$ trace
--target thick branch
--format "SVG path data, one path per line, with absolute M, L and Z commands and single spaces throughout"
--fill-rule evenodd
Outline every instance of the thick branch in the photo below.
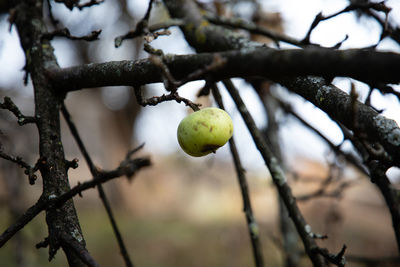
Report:
M 393 164 L 398 166 L 400 162 L 400 130 L 396 122 L 381 115 L 373 109 L 357 101 L 352 101 L 348 94 L 331 84 L 327 84 L 323 78 L 317 77 L 301 77 L 283 82 L 286 87 L 292 91 L 302 96 L 327 113 L 329 116 L 345 125 L 349 129 L 358 131 L 365 134 L 367 139 L 381 143 L 386 150 L 392 157 Z M 348 115 L 353 113 L 355 108 L 358 125 L 354 125 L 353 117 Z
M 332 49 L 319 49 L 312 48 L 303 50 L 281 51 L 289 57 L 280 57 L 279 64 L 265 65 L 261 67 L 266 70 L 274 69 L 282 75 L 275 76 L 265 73 L 257 75 L 269 78 L 287 87 L 312 102 L 318 107 L 354 131 L 354 125 L 350 125 L 348 114 L 352 114 L 351 98 L 339 89 L 327 83 L 323 77 L 305 76 L 304 70 L 310 74 L 308 67 L 311 63 L 315 69 L 323 68 L 326 62 L 329 66 L 329 71 L 317 75 L 332 77 L 343 74 L 336 73 L 337 66 L 343 70 L 349 68 L 338 62 L 349 58 L 347 53 L 361 53 L 351 59 L 357 64 L 365 60 L 360 57 L 374 56 L 373 50 L 348 50 L 336 51 Z M 263 62 L 262 55 L 258 50 L 251 50 L 258 45 L 251 42 L 246 38 L 224 28 L 207 24 L 193 1 L 187 0 L 174 1 L 164 0 L 167 7 L 172 17 L 182 19 L 188 24 L 192 23 L 193 27 L 181 27 L 188 42 L 199 51 L 221 51 L 235 49 L 241 49 L 247 53 L 258 51 L 254 56 Z M 357 102 L 357 107 L 359 122 L 366 130 L 368 137 L 381 143 L 391 155 L 394 162 L 400 162 L 400 130 L 395 122 L 379 115 L 369 107 Z M 312 52 L 308 54 L 307 59 L 299 61 L 298 69 L 293 67 L 292 76 L 282 76 L 287 73 L 285 64 L 290 57 L 286 52 L 297 53 L 297 51 L 321 51 L 322 54 L 318 56 Z M 241 58 L 236 64 L 235 69 L 247 74 L 246 69 L 239 69 L 245 65 L 252 71 L 253 66 L 257 66 L 257 59 L 250 57 Z M 353 68 L 354 73 L 347 76 L 362 80 L 359 74 L 360 69 L 371 70 L 375 67 L 358 65 L 357 69 Z M 364 81 L 381 80 L 371 72 L 364 77 Z M 228 58 L 227 63 L 228 67 L 236 63 Z M 232 73 L 231 77 L 236 76 L 244 77 L 239 73 Z M 272 51 L 268 58 L 274 58 Z M 246 62 L 251 62 L 251 66 L 247 66 Z M 300 76 L 293 79 L 293 75 Z M 266 49 L 267 53 L 272 50 Z M 393 57 L 388 55 L 387 59 Z
M 315 75 L 334 77 L 339 76 L 351 77 L 369 83 L 400 83 L 398 72 L 400 68 L 400 55 L 395 53 L 356 49 L 346 50 L 335 50 L 319 48 L 314 48 L 287 50 L 276 50 L 263 47 L 218 53 L 227 62 L 208 73 L 193 77 L 193 79 L 203 79 L 210 75 L 215 81 L 233 77 L 247 77 L 258 76 L 286 83 L 288 76 Z M 141 85 L 162 81 L 161 69 L 149 59 L 133 61 L 119 61 L 95 64 L 95 63 L 63 69 L 49 69 L 47 73 L 49 78 L 61 88 L 66 91 L 71 91 L 86 88 L 121 85 Z M 180 80 L 199 69 L 204 69 L 213 62 L 214 54 L 205 53 L 194 55 L 169 55 L 165 56 L 165 62 L 174 77 Z M 298 80 L 289 80 L 294 83 Z M 306 81 L 312 83 L 313 79 Z
M 20 42 L 26 57 L 26 69 L 31 75 L 34 89 L 35 101 L 35 114 L 39 136 L 39 147 L 40 157 L 43 163 L 40 167 L 41 175 L 43 179 L 43 198 L 46 199 L 53 195 L 59 195 L 70 190 L 70 187 L 67 174 L 68 165 L 65 159 L 61 138 L 59 112 L 60 104 L 62 100 L 62 95 L 58 95 L 45 75 L 45 68 L 56 68 L 58 67 L 53 48 L 49 41 L 41 38 L 47 31 L 46 26 L 43 20 L 43 1 L 35 0 L 37 1 L 21 1 L 16 8 L 16 16 L 15 23 L 17 27 Z M 79 236 L 78 242 L 85 248 L 85 241 L 82 234 L 78 218 L 72 200 L 69 200 L 57 209 L 46 210 L 46 221 L 48 226 L 49 238 L 49 253 L 51 257 L 59 248 L 60 242 L 57 234 L 61 231 L 68 233 L 75 233 L 75 236 Z M 85 265 L 75 252 L 68 247 L 61 244 L 68 260 L 70 266 L 80 267 Z

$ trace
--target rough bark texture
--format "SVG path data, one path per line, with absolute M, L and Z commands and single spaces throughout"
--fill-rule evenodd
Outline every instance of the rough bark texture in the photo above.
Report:
M 57 62 L 50 42 L 40 37 L 47 31 L 42 19 L 42 1 L 21 1 L 16 10 L 17 14 L 15 23 L 17 27 L 20 38 L 21 45 L 25 53 L 27 62 L 26 66 L 31 75 L 34 87 L 35 101 L 35 115 L 37 119 L 37 125 L 39 133 L 39 143 L 40 155 L 42 164 L 40 169 L 43 182 L 43 198 L 50 199 L 64 193 L 70 189 L 67 173 L 67 168 L 63 148 L 61 141 L 59 111 L 63 96 L 57 95 L 55 90 L 44 74 L 46 68 L 58 68 Z M 61 241 L 60 237 L 65 234 L 72 237 L 84 248 L 85 243 L 76 213 L 72 200 L 70 200 L 58 208 L 46 210 L 46 219 L 48 226 L 50 254 L 52 256 L 61 245 L 67 257 L 70 266 L 86 266 L 73 251 Z
M 277 50 L 256 46 L 256 47 L 217 53 L 227 62 L 211 72 L 214 79 L 219 80 L 232 77 L 240 77 L 244 78 L 258 76 L 275 80 L 280 83 L 299 83 L 300 81 L 286 78 L 303 75 L 346 76 L 368 82 L 372 80 L 376 83 L 400 82 L 400 78 L 397 71 L 400 67 L 400 55 L 388 52 L 379 52 L 359 50 L 331 50 L 319 48 L 310 48 L 302 50 Z M 149 59 L 134 61 L 124 61 L 90 64 L 58 70 L 51 71 L 49 75 L 53 80 L 62 81 L 60 87 L 67 91 L 99 86 L 125 85 L 129 82 L 133 85 L 141 85 L 151 82 L 158 82 L 162 79 L 160 70 Z M 165 55 L 165 62 L 176 79 L 185 78 L 189 74 L 210 64 L 214 58 L 214 53 L 203 53 L 192 55 Z M 306 77 L 305 81 L 312 84 L 314 79 Z M 204 80 L 205 76 L 200 76 L 195 78 Z

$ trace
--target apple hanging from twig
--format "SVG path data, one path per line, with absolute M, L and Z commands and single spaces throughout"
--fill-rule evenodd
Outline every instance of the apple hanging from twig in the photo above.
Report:
M 188 154 L 195 157 L 200 157 L 216 151 L 216 150 L 224 145 L 232 137 L 233 131 L 233 125 L 231 117 L 224 110 L 217 108 L 204 108 L 189 115 L 180 122 L 177 132 L 178 141 L 182 149 Z

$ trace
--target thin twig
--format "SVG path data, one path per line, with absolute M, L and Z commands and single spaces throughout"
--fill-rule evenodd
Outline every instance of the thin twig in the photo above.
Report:
M 17 219 L 15 223 L 14 223 L 3 232 L 0 237 L 0 248 L 20 230 L 39 214 L 39 213 L 45 209 L 46 205 L 46 201 L 41 198 L 22 215 Z
M 150 166 L 150 160 L 146 158 L 139 158 L 135 159 L 132 159 L 128 161 L 123 161 L 119 167 L 111 171 L 104 171 L 98 172 L 97 176 L 96 176 L 91 180 L 77 185 L 67 192 L 52 200 L 55 206 L 60 205 L 69 199 L 77 195 L 90 188 L 93 188 L 106 182 L 113 179 L 123 176 L 131 176 L 135 174 L 139 170 L 144 167 Z
M 121 45 L 123 41 L 127 39 L 131 39 L 144 34 L 148 34 L 149 33 L 148 22 L 154 0 L 150 0 L 147 10 L 144 16 L 136 25 L 136 26 L 135 30 L 131 31 L 124 35 L 116 37 L 114 41 L 114 44 L 117 49 Z
M 318 189 L 317 189 L 313 192 L 298 196 L 296 196 L 297 201 L 307 201 L 313 199 L 317 197 L 326 197 L 339 198 L 343 195 L 343 190 L 349 187 L 352 183 L 350 182 L 345 181 L 341 181 L 334 189 L 328 191 L 328 187 L 334 183 L 335 181 L 340 180 L 342 174 L 341 170 L 336 164 L 332 163 L 330 165 L 328 176 L 323 180 Z M 338 170 L 338 173 L 335 173 L 335 170 Z
M 355 156 L 340 149 L 340 148 L 341 147 L 336 145 L 317 129 L 306 121 L 299 115 L 295 112 L 290 104 L 286 103 L 281 100 L 277 98 L 275 98 L 276 100 L 280 105 L 283 110 L 294 117 L 301 123 L 315 133 L 321 138 L 325 141 L 325 142 L 332 150 L 335 153 L 343 157 L 350 163 L 360 171 L 364 174 L 368 176 L 369 174 L 367 170 Z
M 135 87 L 134 90 L 137 102 L 142 106 L 144 107 L 149 105 L 150 106 L 155 106 L 159 104 L 160 103 L 168 101 L 175 101 L 178 103 L 184 102 L 186 106 L 190 107 L 193 111 L 198 111 L 201 104 L 199 104 L 195 103 L 188 99 L 180 96 L 177 92 L 172 92 L 166 95 L 164 94 L 160 96 L 154 96 L 147 99 L 144 99 L 142 93 L 142 88 L 140 87 Z
M 162 33 L 160 32 L 156 32 L 160 30 L 165 30 L 171 27 L 176 26 L 181 26 L 184 24 L 182 20 L 176 19 L 168 19 L 170 20 L 164 22 L 155 24 L 148 27 L 148 31 L 147 35 L 155 37 L 159 35 L 165 35 L 169 33 L 167 32 Z M 114 46 L 117 48 L 121 46 L 123 41 L 127 39 L 133 39 L 140 36 L 144 35 L 143 29 L 136 29 L 132 31 L 130 31 L 124 35 L 119 36 L 114 39 Z
M 19 109 L 9 97 L 4 97 L 4 102 L 2 103 L 0 103 L 0 109 L 4 109 L 8 110 L 14 114 L 17 119 L 17 121 L 20 126 L 30 123 L 36 123 L 37 121 L 36 117 L 28 116 L 23 115 Z
M 124 260 L 127 267 L 134 266 L 131 260 L 116 222 L 109 202 L 107 197 L 101 185 L 97 187 L 99 194 L 100 198 L 105 208 L 110 221 L 119 246 Z M 70 114 L 63 103 L 61 110 L 64 117 L 68 125 L 73 136 L 77 143 L 79 148 L 85 159 L 89 167 L 91 173 L 95 178 L 99 173 L 99 172 L 88 153 L 76 127 L 72 120 Z
M 300 41 L 288 36 L 270 30 L 264 27 L 258 26 L 257 24 L 238 18 L 227 18 L 211 16 L 206 16 L 206 19 L 212 23 L 218 25 L 226 26 L 245 30 L 253 34 L 257 34 L 265 36 L 271 39 L 276 43 L 280 41 L 286 43 L 299 47 L 311 46 L 315 44 L 305 44 Z M 317 46 L 319 45 L 314 45 Z
M 387 169 L 383 164 L 376 160 L 372 160 L 367 163 L 367 165 L 371 174 L 371 182 L 375 183 L 381 192 L 385 200 L 387 206 L 391 214 L 392 222 L 393 229 L 396 237 L 397 248 L 400 254 L 400 208 L 399 210 L 400 204 L 400 190 L 396 189 L 391 183 L 386 174 Z
M 95 6 L 93 5 L 98 5 L 104 2 L 104 0 L 90 0 L 89 2 L 82 4 L 78 4 L 76 7 L 80 10 L 81 10 L 85 8 Z
M 235 144 L 233 137 L 229 141 L 229 145 L 231 153 L 234 163 L 240 188 L 243 201 L 243 210 L 245 214 L 247 223 L 248 230 L 250 235 L 255 263 L 256 267 L 260 267 L 264 266 L 261 243 L 259 237 L 259 229 L 252 210 L 249 192 L 244 169 L 241 164 L 240 157 Z M 211 89 L 215 100 L 220 108 L 225 109 L 223 103 L 219 90 L 215 83 L 211 85 Z
M 42 34 L 42 39 L 52 40 L 55 37 L 63 37 L 67 38 L 71 40 L 75 40 L 94 41 L 100 39 L 98 38 L 102 31 L 103 30 L 96 30 L 87 35 L 78 37 L 76 36 L 71 35 L 68 29 L 66 28 L 62 29 L 58 29 L 52 32 L 47 33 L 43 35 Z
M 19 165 L 20 167 L 25 168 L 25 169 L 24 173 L 28 176 L 29 182 L 31 185 L 35 184 L 37 177 L 35 173 L 40 168 L 41 160 L 39 159 L 38 161 L 33 167 L 31 166 L 27 163 L 20 157 L 15 157 L 7 154 L 2 151 L 0 146 L 0 158 L 13 162 Z
M 52 195 L 47 199 L 39 198 L 39 200 L 22 215 L 18 218 L 16 222 L 6 229 L 0 237 L 0 248 L 13 236 L 41 212 L 46 209 L 50 209 L 61 205 L 74 196 L 79 195 L 84 191 L 116 178 L 123 176 L 133 176 L 138 170 L 151 164 L 149 159 L 145 158 L 138 158 L 128 161 L 124 161 L 117 169 L 110 171 L 102 171 L 90 181 L 85 182 L 77 185 L 70 190 L 58 196 Z
M 304 45 L 310 44 L 310 38 L 311 34 L 313 31 L 321 21 L 328 20 L 341 14 L 352 11 L 357 10 L 367 10 L 372 9 L 385 12 L 387 14 L 390 10 L 384 5 L 384 1 L 379 3 L 352 3 L 348 6 L 341 10 L 337 12 L 327 16 L 322 16 L 322 12 L 318 13 L 314 19 L 314 20 L 310 26 L 308 31 L 301 43 L 306 44 Z
M 376 89 L 380 91 L 381 93 L 385 95 L 386 94 L 391 94 L 395 96 L 398 100 L 399 102 L 400 100 L 400 92 L 396 91 L 392 86 L 386 85 L 382 85 L 380 86 L 376 86 Z

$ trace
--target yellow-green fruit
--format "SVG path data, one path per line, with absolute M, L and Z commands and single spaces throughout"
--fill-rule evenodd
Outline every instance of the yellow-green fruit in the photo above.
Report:
M 233 131 L 233 125 L 231 117 L 224 110 L 217 108 L 204 108 L 189 115 L 180 122 L 177 133 L 179 143 L 182 149 L 188 154 L 195 157 L 201 157 L 215 151 L 222 146 L 232 137 Z

